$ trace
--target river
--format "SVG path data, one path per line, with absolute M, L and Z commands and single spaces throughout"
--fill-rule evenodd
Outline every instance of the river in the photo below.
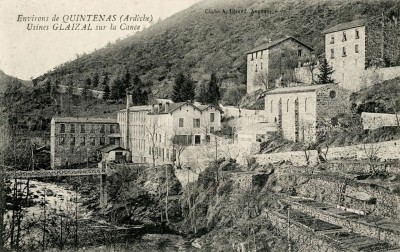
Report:
M 31 201 L 31 206 L 27 207 L 22 207 L 22 215 L 23 217 L 21 226 L 25 227 L 32 223 L 42 223 L 47 217 L 47 229 L 51 230 L 45 233 L 45 238 L 43 238 L 43 224 L 35 226 L 27 231 L 21 231 L 21 240 L 20 244 L 26 244 L 33 243 L 37 245 L 43 246 L 43 239 L 46 240 L 46 249 L 57 243 L 46 239 L 60 239 L 59 232 L 56 231 L 61 231 L 61 240 L 63 240 L 62 232 L 65 232 L 64 239 L 73 239 L 73 234 L 69 238 L 66 232 L 67 228 L 72 228 L 76 220 L 90 226 L 79 227 L 79 232 L 86 232 L 82 230 L 92 230 L 91 225 L 111 227 L 117 227 L 107 223 L 104 219 L 100 219 L 94 213 L 83 206 L 84 197 L 72 189 L 72 186 L 49 183 L 32 180 L 29 183 L 29 198 Z M 190 245 L 190 241 L 178 235 L 162 234 L 144 234 L 126 244 L 126 243 L 108 245 L 98 244 L 91 246 L 79 245 L 82 247 L 77 251 L 113 251 L 119 247 L 118 251 L 199 251 Z M 17 185 L 17 195 L 26 198 L 27 192 L 26 180 L 18 180 Z M 6 229 L 10 230 L 10 225 L 12 218 L 12 204 L 7 202 L 7 208 L 5 216 Z M 12 190 L 14 186 L 13 180 L 8 184 Z M 67 227 L 68 220 L 71 226 Z M 13 194 L 9 192 L 9 197 Z M 84 241 L 79 242 L 84 244 Z

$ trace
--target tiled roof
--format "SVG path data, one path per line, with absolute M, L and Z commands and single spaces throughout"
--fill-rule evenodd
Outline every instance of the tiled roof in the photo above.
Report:
M 114 150 L 125 150 L 124 148 L 116 145 L 110 144 L 97 149 L 98 150 L 102 152 L 107 153 Z
M 359 20 L 354 20 L 350 22 L 344 23 L 342 23 L 327 29 L 322 32 L 324 34 L 331 33 L 343 30 L 364 26 L 368 21 L 368 19 L 357 19 Z
M 65 123 L 117 123 L 117 121 L 116 119 L 108 118 L 99 118 L 81 117 L 54 117 L 51 119 L 55 122 L 60 123 L 64 122 Z
M 285 41 L 290 39 L 294 40 L 298 43 L 303 45 L 304 46 L 308 48 L 312 51 L 314 51 L 313 48 L 305 44 L 297 39 L 293 37 L 285 37 L 271 42 L 266 44 L 261 45 L 252 49 L 253 50 L 248 51 L 247 54 L 253 53 L 259 51 L 269 49 Z
M 132 106 L 129 108 L 131 112 L 132 111 L 144 111 L 151 110 L 151 106 L 149 105 L 143 105 L 141 106 Z M 126 112 L 126 109 L 122 109 L 122 110 L 119 111 L 121 112 Z
M 266 93 L 266 95 L 273 94 L 289 93 L 306 92 L 311 92 L 321 88 L 326 87 L 330 85 L 335 85 L 333 84 L 321 84 L 319 85 L 302 86 L 294 87 L 290 87 L 284 88 L 286 87 L 278 88 L 274 89 Z

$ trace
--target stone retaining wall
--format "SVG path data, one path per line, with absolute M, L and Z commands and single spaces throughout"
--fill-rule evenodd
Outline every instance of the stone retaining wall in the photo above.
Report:
M 328 213 L 325 214 L 311 207 L 307 206 L 294 202 L 290 203 L 292 208 L 308 214 L 314 217 L 332 224 L 340 226 L 359 234 L 364 236 L 376 238 L 394 245 L 400 245 L 400 233 L 394 232 L 390 230 L 375 226 L 373 223 L 369 224 L 365 223 L 361 223 L 356 220 L 351 220 L 341 216 L 335 216 Z

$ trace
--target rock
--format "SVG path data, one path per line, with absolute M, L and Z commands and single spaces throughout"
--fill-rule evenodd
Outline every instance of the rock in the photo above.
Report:
M 282 192 L 283 190 L 283 188 L 281 186 L 277 185 L 278 186 L 273 186 L 271 189 L 272 191 L 278 193 L 278 192 Z
M 52 190 L 48 189 L 46 189 L 44 193 L 47 195 L 45 196 L 53 196 L 54 194 L 54 192 Z
M 193 240 L 191 244 L 191 246 L 192 246 L 198 249 L 202 249 L 201 242 L 202 241 L 198 238 L 197 238 Z

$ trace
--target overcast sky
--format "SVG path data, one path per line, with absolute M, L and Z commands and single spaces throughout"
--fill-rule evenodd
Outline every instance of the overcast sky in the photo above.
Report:
M 118 26 L 116 31 L 109 30 L 110 22 L 100 23 L 108 26 L 105 31 L 52 31 L 53 24 L 62 22 L 51 22 L 51 18 L 55 15 L 60 16 L 78 14 L 94 14 L 117 15 L 118 19 L 122 15 L 152 15 L 156 22 L 160 17 L 164 19 L 171 15 L 189 7 L 200 0 L 75 0 L 0 0 L 0 69 L 9 75 L 15 76 L 21 79 L 26 79 L 39 76 L 56 66 L 62 63 L 75 58 L 79 54 L 92 52 L 96 48 L 101 48 L 109 42 L 113 42 L 117 39 L 132 35 L 135 31 L 124 31 L 119 29 L 120 21 L 112 22 Z M 49 17 L 50 21 L 46 22 L 17 22 L 18 14 L 27 17 Z M 43 25 L 49 25 L 49 31 L 33 31 L 27 30 L 28 23 Z M 148 23 L 140 22 L 139 25 L 149 25 Z

